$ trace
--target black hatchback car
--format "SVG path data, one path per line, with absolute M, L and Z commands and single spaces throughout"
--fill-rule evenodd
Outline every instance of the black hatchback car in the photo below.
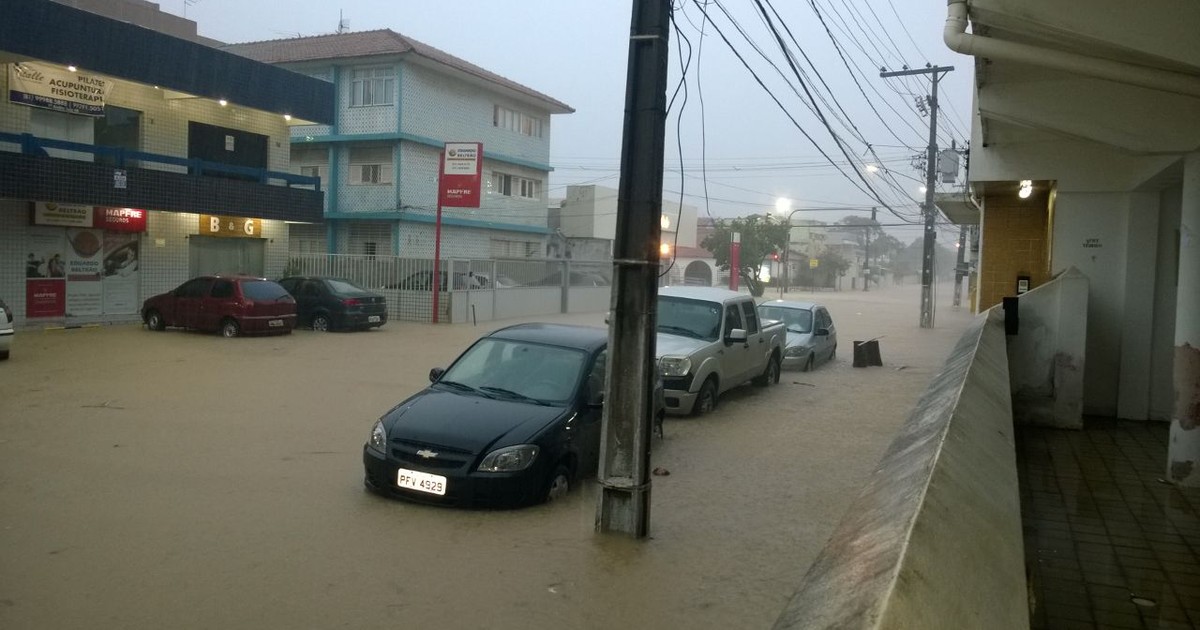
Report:
M 446 369 L 436 368 L 430 372 L 431 385 L 388 411 L 373 427 L 363 451 L 366 487 L 374 492 L 427 503 L 461 506 L 514 507 L 556 499 L 566 494 L 579 478 L 595 473 L 598 464 L 605 371 L 607 331 L 602 328 L 548 324 L 522 324 L 501 329 L 479 339 Z
M 379 327 L 387 322 L 388 316 L 386 300 L 384 296 L 361 287 L 345 279 L 309 276 L 294 276 L 277 281 L 295 298 L 299 326 L 310 326 L 313 330 L 326 331 Z

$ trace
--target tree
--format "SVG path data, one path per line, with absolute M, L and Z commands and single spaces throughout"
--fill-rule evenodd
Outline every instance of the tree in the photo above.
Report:
M 751 215 L 746 217 L 716 220 L 713 232 L 701 243 L 702 247 L 712 252 L 720 270 L 738 273 L 754 297 L 760 297 L 766 288 L 758 278 L 764 262 L 772 253 L 782 251 L 788 241 L 788 230 L 786 224 L 771 216 Z M 730 255 L 731 235 L 734 231 L 740 233 L 740 269 L 730 270 Z

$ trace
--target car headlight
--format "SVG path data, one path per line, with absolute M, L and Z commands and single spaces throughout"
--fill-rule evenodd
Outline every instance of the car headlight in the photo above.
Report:
M 387 435 L 383 425 L 382 420 L 376 422 L 372 428 L 368 444 L 371 449 L 381 453 L 386 454 Z
M 786 349 L 785 356 L 791 357 L 795 357 L 802 356 L 809 352 L 809 348 L 804 346 L 793 346 Z
M 539 447 L 535 445 L 518 445 L 498 449 L 487 454 L 478 467 L 479 472 L 512 472 L 527 469 L 535 460 L 539 451 Z
M 659 359 L 659 371 L 662 376 L 673 377 L 679 377 L 686 376 L 689 372 L 692 365 L 690 359 L 686 357 L 669 356 L 665 356 Z

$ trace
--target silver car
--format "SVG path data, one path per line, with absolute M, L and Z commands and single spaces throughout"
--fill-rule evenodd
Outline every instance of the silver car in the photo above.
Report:
M 832 360 L 836 357 L 837 343 L 837 333 L 831 317 L 825 307 L 816 303 L 775 300 L 758 304 L 758 313 L 761 320 L 781 321 L 785 323 L 787 332 L 786 343 L 782 367 L 786 369 L 799 368 L 808 372 L 821 363 Z

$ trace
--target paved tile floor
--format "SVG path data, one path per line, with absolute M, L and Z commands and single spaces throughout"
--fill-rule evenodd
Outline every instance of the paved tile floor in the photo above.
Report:
M 1022 427 L 1017 431 L 1018 455 L 1026 557 L 1030 575 L 1033 629 L 1129 629 L 1200 628 L 1200 490 L 1178 488 L 1164 481 L 1169 426 L 1164 423 L 1129 422 L 1089 418 L 1083 431 Z

